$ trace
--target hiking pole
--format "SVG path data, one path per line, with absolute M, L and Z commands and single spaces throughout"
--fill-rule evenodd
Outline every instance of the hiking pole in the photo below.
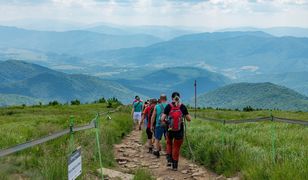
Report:
M 184 130 L 185 138 L 187 142 L 189 149 L 192 159 L 193 162 L 195 162 L 195 157 L 191 147 L 189 139 L 188 139 L 186 131 L 187 131 L 186 118 L 184 118 L 184 126 L 185 126 Z

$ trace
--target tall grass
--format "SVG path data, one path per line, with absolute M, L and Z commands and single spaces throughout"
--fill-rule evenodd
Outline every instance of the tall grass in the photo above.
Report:
M 97 112 L 103 112 L 107 110 L 106 104 L 90 104 L 92 105 L 69 106 L 22 107 L 0 108 L 0 149 L 8 147 L 33 139 L 46 135 L 53 132 L 68 128 L 70 115 L 74 115 L 75 125 L 84 125 L 90 122 L 95 116 Z M 68 135 L 57 139 L 25 150 L 0 159 L 0 179 L 19 179 L 19 177 L 34 179 L 67 179 L 67 162 L 70 136 Z M 101 151 L 104 167 L 110 167 L 116 164 L 114 158 L 112 149 L 114 144 L 120 141 L 124 135 L 130 132 L 132 127 L 132 121 L 130 120 L 129 109 L 123 107 L 118 112 L 110 115 L 113 119 L 107 120 L 105 116 L 100 117 L 100 137 Z M 98 153 L 96 148 L 95 129 L 74 133 L 75 147 L 81 146 L 82 150 L 83 169 L 82 180 L 90 175 L 97 175 L 96 171 L 99 167 Z
M 201 164 L 213 170 L 219 174 L 223 174 L 227 176 L 234 176 L 239 172 L 243 178 L 248 179 L 308 179 L 308 128 L 305 126 L 271 122 L 253 123 L 240 124 L 236 125 L 232 124 L 224 125 L 217 123 L 196 120 L 192 122 L 191 126 L 188 130 L 187 134 L 197 161 Z M 216 111 L 210 111 L 198 112 L 208 117 L 230 119 L 240 119 L 257 117 L 261 117 L 271 113 L 266 111 L 254 112 Z M 299 113 L 298 117 L 296 112 L 273 112 L 282 117 L 291 117 L 295 119 L 307 119 L 307 113 Z M 187 157 L 192 158 L 186 142 L 182 149 L 182 154 Z M 275 152 L 274 162 L 273 160 L 273 149 Z M 274 149 L 272 147 L 274 137 Z

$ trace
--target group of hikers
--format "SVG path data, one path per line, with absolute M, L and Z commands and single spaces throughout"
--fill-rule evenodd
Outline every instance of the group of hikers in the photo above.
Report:
M 166 94 L 161 94 L 159 99 L 151 99 L 144 102 L 141 100 L 139 96 L 136 96 L 133 103 L 132 114 L 134 122 L 134 126 L 135 130 L 140 129 L 138 130 L 146 129 L 147 139 L 147 146 L 149 150 L 149 153 L 153 153 L 158 159 L 160 156 L 160 152 L 162 148 L 161 142 L 163 135 L 166 141 L 166 152 L 167 166 L 173 168 L 171 169 L 176 171 L 178 169 L 178 165 L 180 150 L 184 137 L 184 120 L 191 121 L 191 118 L 185 105 L 181 103 L 180 98 L 180 94 L 177 92 L 173 92 L 171 96 L 173 100 L 169 103 L 168 103 Z

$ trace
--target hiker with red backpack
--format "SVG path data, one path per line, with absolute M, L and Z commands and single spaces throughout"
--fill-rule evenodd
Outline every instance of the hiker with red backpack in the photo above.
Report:
M 151 117 L 153 113 L 155 106 L 157 103 L 157 99 L 151 99 L 150 101 L 150 105 L 144 110 L 141 122 L 139 125 L 139 129 L 141 129 L 142 123 L 143 125 L 145 119 L 147 118 L 148 120 L 146 131 L 147 137 L 147 145 L 149 149 L 149 153 L 152 153 L 153 151 L 153 145 L 152 141 L 153 137 L 153 133 L 151 129 Z
M 155 141 L 154 144 L 154 149 L 153 153 L 158 159 L 160 156 L 161 146 L 160 142 L 162 138 L 162 137 L 165 133 L 166 129 L 163 123 L 161 118 L 167 105 L 167 96 L 164 94 L 162 94 L 159 99 L 159 101 L 160 103 L 155 106 L 151 119 L 152 127 L 151 125 L 152 131 L 153 132 L 154 132 Z
M 184 137 L 184 117 L 187 121 L 191 121 L 191 118 L 185 105 L 180 103 L 180 94 L 177 92 L 173 92 L 172 95 L 172 103 L 168 104 L 164 109 L 164 113 L 161 118 L 166 124 L 168 129 L 167 132 L 167 165 L 168 167 L 172 166 L 172 170 L 177 170 L 178 168 L 178 164 L 181 145 L 182 145 Z
M 132 105 L 133 105 L 132 112 L 132 117 L 134 121 L 134 129 L 136 129 L 136 128 L 140 122 L 141 120 L 142 111 L 143 103 L 139 96 L 136 96 L 134 101 Z

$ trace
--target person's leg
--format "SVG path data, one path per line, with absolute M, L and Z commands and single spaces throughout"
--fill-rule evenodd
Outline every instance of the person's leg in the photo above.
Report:
M 173 139 L 172 134 L 171 132 L 167 132 L 166 137 L 166 154 L 167 162 L 167 166 L 171 166 L 172 164 L 172 143 Z
M 154 132 L 155 140 L 155 149 L 153 153 L 153 154 L 157 156 L 158 159 L 160 157 L 160 153 L 159 151 L 161 150 L 160 145 L 160 141 L 162 137 L 163 133 L 162 128 L 158 126 L 158 127 L 155 128 L 155 134 Z
M 141 112 L 139 112 L 138 115 L 136 127 L 140 130 L 141 130 L 141 126 L 138 125 L 142 122 L 141 121 L 142 116 L 141 118 Z M 139 129 L 139 127 L 140 127 L 140 128 Z
M 173 170 L 177 170 L 178 166 L 179 157 L 180 151 L 181 146 L 183 142 L 183 138 L 181 139 L 174 139 L 173 147 L 172 152 L 172 157 L 173 163 L 172 168 Z
M 146 130 L 147 136 L 148 137 L 147 142 L 149 150 L 149 153 L 152 153 L 153 149 L 152 139 L 153 135 L 150 129 L 151 128 L 147 128 Z

